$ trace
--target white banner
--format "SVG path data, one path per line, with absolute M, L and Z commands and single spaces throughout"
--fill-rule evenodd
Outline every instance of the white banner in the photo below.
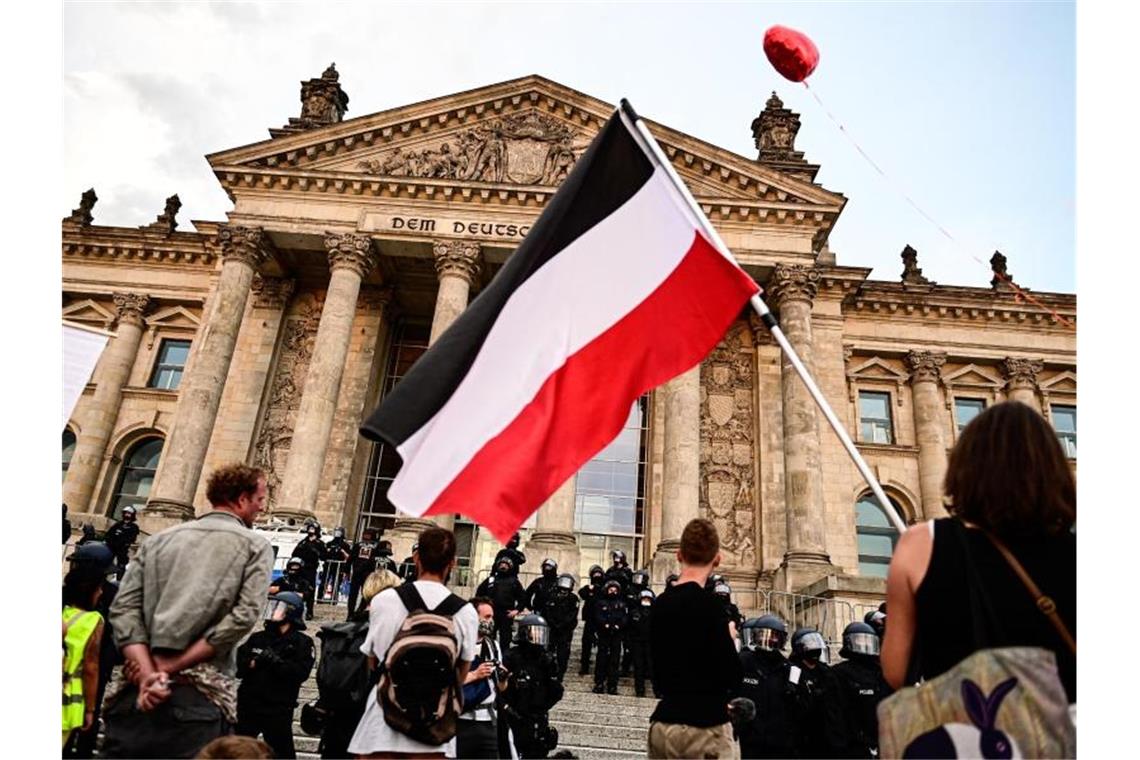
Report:
M 109 334 L 104 332 L 90 329 L 65 322 L 63 326 L 64 361 L 63 374 L 63 416 L 61 430 L 65 428 L 77 402 L 91 377 L 97 362 L 108 340 Z

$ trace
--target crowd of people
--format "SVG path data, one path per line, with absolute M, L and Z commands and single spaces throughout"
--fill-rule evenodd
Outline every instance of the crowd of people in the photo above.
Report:
M 693 519 L 681 533 L 677 572 L 655 594 L 647 570 L 632 570 L 620 549 L 611 554 L 611 567 L 592 566 L 582 587 L 551 558 L 542 559 L 539 576 L 524 587 L 518 534 L 502 549 L 472 599 L 457 597 L 448 586 L 457 565 L 455 536 L 443 528 L 426 529 L 403 564 L 393 562 L 391 545 L 369 527 L 351 544 L 340 527 L 323 543 L 319 526 L 308 526 L 280 578 L 272 579 L 273 550 L 252 528 L 267 499 L 264 472 L 240 463 L 213 471 L 206 488 L 212 511 L 149 537 L 129 556 L 139 531 L 132 508 L 100 540 L 86 534 L 71 555 L 63 586 L 63 755 L 92 758 L 102 714 L 104 757 L 295 757 L 293 722 L 302 686 L 315 673 L 319 697 L 301 706 L 301 729 L 320 738 L 321 757 L 541 758 L 560 744 L 549 712 L 562 699 L 574 635 L 581 634 L 580 676 L 592 676 L 595 694 L 616 694 L 619 681 L 632 676 L 635 695 L 658 698 L 648 733 L 648 757 L 878 757 L 878 706 L 897 688 L 938 677 L 978 650 L 998 646 L 1038 646 L 1054 652 L 1065 696 L 1075 704 L 1075 642 L 1070 650 L 1060 630 L 1075 630 L 1075 491 L 1054 439 L 1017 404 L 1001 404 L 980 415 L 959 440 L 946 475 L 951 517 L 916 526 L 903 536 L 890 570 L 887 603 L 843 629 L 839 663 L 832 664 L 824 634 L 812 627 L 793 630 L 775 613 L 744 618 L 721 574 L 718 531 L 709 520 Z M 348 618 L 310 631 L 319 574 L 332 566 L 349 574 Z M 991 626 L 984 637 L 947 636 L 975 602 L 954 580 L 973 572 L 992 587 Z M 1001 558 L 1000 535 L 1047 592 L 1062 624 L 1049 624 Z M 1010 468 L 1019 461 L 1037 473 L 984 477 L 971 468 L 994 463 L 994 442 L 1001 442 Z

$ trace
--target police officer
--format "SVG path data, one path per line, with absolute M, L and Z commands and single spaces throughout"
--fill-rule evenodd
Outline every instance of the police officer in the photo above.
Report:
M 890 695 L 892 691 L 883 676 L 879 657 L 880 649 L 880 639 L 872 626 L 861 622 L 853 622 L 844 629 L 840 654 L 846 660 L 832 668 L 844 699 L 844 713 L 847 717 L 848 757 L 863 758 L 878 758 L 878 736 L 877 707 L 880 701 Z
M 325 544 L 324 554 L 326 563 L 321 577 L 321 597 L 330 599 L 334 602 L 338 600 L 342 579 L 348 572 L 348 562 L 350 558 L 352 546 L 345 537 L 345 529 L 339 526 L 334 529 L 333 538 Z
M 715 591 L 716 586 L 721 583 L 726 583 L 724 576 L 718 573 L 711 573 L 706 581 L 705 588 L 711 591 Z
M 320 539 L 320 526 L 314 523 L 309 523 L 306 528 L 306 536 L 294 549 L 291 556 L 302 560 L 304 564 L 303 575 L 310 585 L 308 595 L 304 597 L 306 605 L 305 614 L 308 620 L 313 620 L 314 592 L 317 581 L 318 567 L 321 561 L 325 559 L 325 545 Z
M 649 588 L 649 572 L 643 569 L 631 574 L 631 583 L 625 589 L 627 608 L 632 616 L 634 610 L 639 606 L 641 591 Z M 630 675 L 633 665 L 633 645 L 631 637 L 633 632 L 633 628 L 631 624 L 625 630 L 622 644 L 623 650 L 621 662 L 621 676 L 626 678 Z
M 565 674 L 569 658 L 573 634 L 578 622 L 579 599 L 574 594 L 574 577 L 567 573 L 558 576 L 553 592 L 546 594 L 540 614 L 547 622 L 550 629 L 551 647 L 558 666 L 558 676 L 560 683 Z
M 116 566 L 116 577 L 121 580 L 128 562 L 130 548 L 136 540 L 139 533 L 136 510 L 134 506 L 128 505 L 123 508 L 121 519 L 112 525 L 104 536 L 104 541 L 114 554 Z
M 313 587 L 304 574 L 304 563 L 300 558 L 294 557 L 287 561 L 286 572 L 270 585 L 269 594 L 273 595 L 283 592 L 294 592 L 304 600 L 312 598 Z
M 594 693 L 603 693 L 616 694 L 619 671 L 622 636 L 628 621 L 628 611 L 620 582 L 615 579 L 606 580 L 602 596 L 597 600 L 595 608 L 595 626 L 598 644 L 597 666 L 595 670 L 595 680 Z
M 589 571 L 589 583 L 581 587 L 578 592 L 583 602 L 582 607 L 582 619 L 584 623 L 581 646 L 582 652 L 580 669 L 579 674 L 584 676 L 589 674 L 591 666 L 591 653 L 596 641 L 596 633 L 594 612 L 597 599 L 601 593 L 604 582 L 604 569 L 598 565 L 592 565 Z
M 794 756 L 790 720 L 790 712 L 796 686 L 790 680 L 790 665 L 782 653 L 787 641 L 787 629 L 782 619 L 775 615 L 768 614 L 745 622 L 741 628 L 742 650 L 740 654 L 743 676 L 737 695 L 752 700 L 755 706 L 755 714 L 750 721 L 742 723 L 738 728 L 742 758 L 784 758 Z
M 553 593 L 558 579 L 557 568 L 557 562 L 550 558 L 545 558 L 541 566 L 541 575 L 537 578 L 527 587 L 524 606 L 533 612 L 539 613 L 544 608 L 547 596 Z
M 525 592 L 518 578 L 516 569 L 510 557 L 504 555 L 497 563 L 490 576 L 482 582 L 476 591 L 476 595 L 490 598 L 493 602 L 495 627 L 498 632 L 501 650 L 506 651 L 509 645 L 515 616 L 524 608 Z
M 411 554 L 402 561 L 397 574 L 404 579 L 405 583 L 409 583 L 414 582 L 417 578 L 417 572 L 415 566 L 414 556 L 418 548 L 418 542 L 412 545 Z
M 360 592 L 367 577 L 376 568 L 379 547 L 377 543 L 377 532 L 375 528 L 365 527 L 361 534 L 361 539 L 354 544 L 351 548 L 348 561 L 350 565 L 350 586 L 348 602 L 348 614 L 346 620 L 351 620 L 357 610 L 357 604 Z
M 304 604 L 300 595 L 287 591 L 271 596 L 266 606 L 264 630 L 253 634 L 237 651 L 237 672 L 241 681 L 238 691 L 238 722 L 235 728 L 237 734 L 255 737 L 260 733 L 278 758 L 295 758 L 292 724 L 300 687 L 307 679 L 314 663 L 314 650 L 311 638 L 300 632 L 306 628 L 303 618 Z
M 793 634 L 791 664 L 789 678 L 795 685 L 792 703 L 792 733 L 799 757 L 826 758 L 842 757 L 847 745 L 846 722 L 843 713 L 843 698 L 835 674 L 823 660 L 826 644 L 821 634 L 814 628 L 800 628 Z
M 627 640 L 630 645 L 635 686 L 635 692 L 638 697 L 645 697 L 645 680 L 653 678 L 650 657 L 650 638 L 652 610 L 656 594 L 650 589 L 644 586 L 639 592 L 635 603 L 630 609 Z
M 497 565 L 500 559 L 505 556 L 509 557 L 512 561 L 517 574 L 521 567 L 526 562 L 525 554 L 518 549 L 520 541 L 520 534 L 516 532 L 504 548 L 500 550 L 496 555 L 493 565 Z
M 885 609 L 886 603 L 884 602 L 878 610 L 872 610 L 865 615 L 863 622 L 869 625 L 875 631 L 881 643 L 885 635 L 886 617 Z
M 88 543 L 97 541 L 97 534 L 93 524 L 86 523 L 81 526 L 81 538 L 76 542 L 76 546 L 82 546 Z M 112 553 L 112 563 L 114 560 L 114 556 Z
M 558 678 L 557 662 L 547 649 L 549 642 L 549 626 L 540 615 L 528 614 L 519 619 L 517 645 L 506 654 L 504 665 L 509 674 L 506 689 L 503 696 L 504 712 L 514 737 L 515 746 L 520 758 L 545 758 L 557 745 L 557 732 L 549 723 L 549 710 L 563 697 L 563 688 Z
M 620 584 L 622 596 L 625 596 L 632 581 L 632 572 L 628 565 L 624 551 L 620 550 L 615 550 L 611 552 L 612 566 L 606 571 L 605 578 L 606 581 L 615 580 Z
M 714 594 L 722 601 L 725 610 L 726 620 L 734 625 L 736 632 L 740 630 L 745 621 L 738 607 L 731 601 L 731 588 L 727 583 L 722 581 L 714 587 Z

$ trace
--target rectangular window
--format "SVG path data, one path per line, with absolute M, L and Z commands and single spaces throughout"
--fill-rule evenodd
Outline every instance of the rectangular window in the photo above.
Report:
M 159 357 L 150 381 L 149 387 L 167 390 L 176 390 L 179 386 L 192 341 L 186 340 L 164 339 L 160 346 Z
M 859 391 L 859 410 L 861 434 L 861 441 L 869 443 L 889 444 L 893 443 L 892 425 L 889 393 L 879 392 Z
M 1050 406 L 1051 415 L 1054 428 L 1066 456 L 1071 459 L 1077 459 L 1077 421 L 1076 408 L 1072 406 L 1054 404 Z
M 955 408 L 955 415 L 958 435 L 977 416 L 985 409 L 985 401 L 981 399 L 967 398 L 955 398 L 954 402 Z

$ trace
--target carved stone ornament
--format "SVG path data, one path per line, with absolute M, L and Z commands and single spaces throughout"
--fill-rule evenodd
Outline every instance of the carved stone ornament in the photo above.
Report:
M 753 121 L 751 125 L 755 145 L 759 152 L 758 159 L 761 163 L 768 162 L 806 162 L 803 153 L 795 150 L 795 141 L 800 125 L 799 115 L 786 108 L 774 90 L 763 111 Z
M 328 254 L 330 267 L 334 271 L 338 269 L 350 269 L 363 279 L 373 268 L 377 261 L 377 254 L 372 240 L 369 236 L 352 233 L 339 234 L 327 233 L 324 242 Z
M 477 280 L 482 270 L 482 263 L 481 250 L 479 243 L 471 241 L 447 240 L 449 241 L 436 241 L 433 245 L 433 251 L 437 275 L 441 278 L 445 276 L 457 276 L 466 280 L 469 285 L 473 285 Z
M 904 268 L 901 277 L 901 281 L 905 284 L 911 284 L 920 285 L 931 284 L 930 280 L 922 275 L 922 269 L 917 266 L 917 251 L 909 245 L 906 245 L 901 253 L 901 257 L 904 264 Z
M 1007 261 L 1007 257 L 996 250 L 990 260 L 990 263 L 994 276 L 991 281 L 991 287 L 995 290 L 1012 290 L 1012 276 L 1008 274 Z
M 764 325 L 760 318 L 754 311 L 750 309 L 748 317 L 749 326 L 752 331 L 753 343 L 756 346 L 760 346 L 777 345 L 776 341 L 768 327 Z
M 78 208 L 74 209 L 69 216 L 65 218 L 65 221 L 77 224 L 84 227 L 90 226 L 93 220 L 93 209 L 98 199 L 93 187 L 81 194 L 81 201 Z
M 756 563 L 754 490 L 756 485 L 754 472 L 755 444 L 753 402 L 755 375 L 755 359 L 751 326 L 743 318 L 734 324 L 701 365 L 702 407 L 700 430 L 700 483 L 699 498 L 701 514 L 715 524 L 720 535 L 724 566 L 754 568 Z
M 820 277 L 819 271 L 812 267 L 801 265 L 793 265 L 777 264 L 769 282 L 767 290 L 777 305 L 790 301 L 797 300 L 811 302 L 817 294 Z
M 558 185 L 568 174 L 581 151 L 574 146 L 578 133 L 563 122 L 536 112 L 516 114 L 465 130 L 432 149 L 410 150 L 398 148 L 380 158 L 362 161 L 358 165 L 365 173 L 377 175 L 470 180 L 500 183 L 507 182 L 532 185 Z
M 248 227 L 227 224 L 221 227 L 217 234 L 218 243 L 222 251 L 223 260 L 234 260 L 247 265 L 256 271 L 269 255 L 269 242 L 267 233 L 261 227 Z
M 115 293 L 112 298 L 116 309 L 118 322 L 142 326 L 145 312 L 150 303 L 150 299 L 147 295 L 135 293 Z
M 360 308 L 366 311 L 386 311 L 394 299 L 394 291 L 392 287 L 388 286 L 377 287 L 375 286 L 366 286 L 361 288 L 358 298 L 358 304 Z
M 182 205 L 178 195 L 176 194 L 166 199 L 163 212 L 157 217 L 155 222 L 141 228 L 144 229 L 153 230 L 168 236 L 174 232 L 177 226 L 176 217 Z
M 1036 390 L 1038 386 L 1038 375 L 1043 369 L 1044 363 L 1040 360 L 1012 357 L 1008 357 L 999 364 L 1003 376 L 1006 380 L 1006 386 L 1007 390 L 1024 389 Z
M 946 354 L 942 352 L 924 351 L 910 351 L 904 358 L 904 362 L 911 375 L 911 384 L 924 381 L 937 382 L 941 381 L 941 371 L 946 361 Z
M 255 273 L 251 287 L 251 291 L 255 296 L 254 306 L 264 308 L 283 308 L 288 301 L 295 287 L 295 280 L 287 278 L 270 277 Z
M 273 507 L 287 462 L 296 415 L 300 405 L 304 384 L 316 337 L 323 303 L 317 295 L 306 293 L 295 299 L 286 316 L 281 345 L 265 411 L 254 449 L 254 464 L 264 470 L 269 488 L 269 507 Z

